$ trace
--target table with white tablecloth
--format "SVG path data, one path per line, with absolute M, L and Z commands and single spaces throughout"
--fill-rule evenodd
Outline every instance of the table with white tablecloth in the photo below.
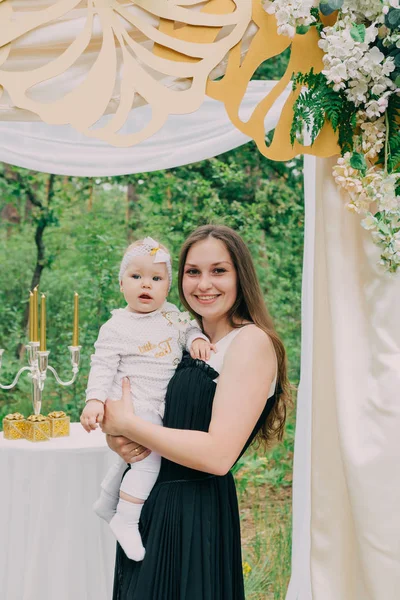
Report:
M 115 553 L 115 541 L 106 523 L 97 517 L 92 510 L 93 503 L 98 495 L 102 478 L 115 457 L 106 444 L 104 435 L 99 429 L 89 434 L 77 423 L 73 423 L 70 437 L 52 439 L 46 442 L 34 443 L 24 440 L 6 440 L 0 433 L 0 600 L 110 600 L 112 593 L 112 582 Z

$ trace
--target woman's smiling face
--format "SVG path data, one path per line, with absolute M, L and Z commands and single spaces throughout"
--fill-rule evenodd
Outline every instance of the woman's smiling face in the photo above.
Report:
M 226 316 L 228 312 L 235 302 L 237 295 L 237 273 L 227 248 L 223 242 L 213 237 L 209 237 L 196 243 L 188 251 L 184 268 L 182 287 L 185 298 L 192 310 L 206 320 L 217 320 Z

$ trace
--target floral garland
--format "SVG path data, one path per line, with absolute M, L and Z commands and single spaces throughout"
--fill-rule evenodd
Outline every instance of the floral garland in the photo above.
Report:
M 387 271 L 395 272 L 400 264 L 400 0 L 264 0 L 264 6 L 267 12 L 276 16 L 279 33 L 290 37 L 305 33 L 312 27 L 316 27 L 320 35 L 319 46 L 324 52 L 322 73 L 295 74 L 294 89 L 300 85 L 303 89 L 295 105 L 291 134 L 292 144 L 296 138 L 302 140 L 305 128 L 311 135 L 311 142 L 315 140 L 327 119 L 338 134 L 342 154 L 333 170 L 336 183 L 347 192 L 350 199 L 347 208 L 363 216 L 362 226 L 371 231 L 373 240 L 381 249 L 380 263 Z M 338 10 L 335 25 L 324 25 L 320 15 L 328 16 Z

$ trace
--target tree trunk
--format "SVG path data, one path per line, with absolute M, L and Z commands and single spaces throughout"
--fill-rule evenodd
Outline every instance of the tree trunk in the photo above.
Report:
M 89 185 L 88 196 L 88 211 L 91 212 L 93 207 L 94 186 L 93 180 L 94 179 L 90 179 Z
M 35 242 L 37 250 L 37 255 L 36 262 L 31 282 L 31 290 L 40 285 L 41 276 L 46 263 L 45 262 L 45 247 L 43 239 L 44 232 L 50 221 L 49 216 L 49 206 L 54 194 L 54 188 L 55 174 L 50 174 L 46 186 L 46 205 L 44 205 L 37 199 L 35 205 L 40 208 L 40 214 L 35 233 Z M 23 313 L 22 322 L 22 331 L 26 331 L 28 326 L 29 314 L 29 302 L 27 302 Z M 20 343 L 17 348 L 16 354 L 17 358 L 22 359 L 25 348 L 24 344 Z
M 27 195 L 25 202 L 24 218 L 24 222 L 28 221 L 29 218 L 32 212 L 33 205 L 28 196 Z
M 127 189 L 126 200 L 126 212 L 125 216 L 127 235 L 127 243 L 130 244 L 133 238 L 133 232 L 134 230 L 131 223 L 132 218 L 132 214 L 134 211 L 135 206 L 138 202 L 139 198 L 136 189 L 136 185 L 133 183 L 128 183 Z

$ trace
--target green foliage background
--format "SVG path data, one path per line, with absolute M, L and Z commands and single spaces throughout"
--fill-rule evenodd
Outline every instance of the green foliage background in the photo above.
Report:
M 300 158 L 288 165 L 266 161 L 251 144 L 223 156 L 169 171 L 94 180 L 56 177 L 51 205 L 44 208 L 52 214 L 44 233 L 45 259 L 39 290 L 47 296 L 48 318 L 48 347 L 52 363 L 67 377 L 69 354 L 67 348 L 71 341 L 73 294 L 76 290 L 80 295 L 80 341 L 82 348 L 81 371 L 77 383 L 71 388 L 56 388 L 50 375 L 44 393 L 44 408 L 66 409 L 76 421 L 82 408 L 90 356 L 100 325 L 107 320 L 112 309 L 124 304 L 118 286 L 118 266 L 125 247 L 132 240 L 149 234 L 169 246 L 176 271 L 180 246 L 187 235 L 199 225 L 210 222 L 226 224 L 234 228 L 244 237 L 252 252 L 268 307 L 287 346 L 291 379 L 297 381 L 299 369 L 300 296 L 303 228 L 303 202 Z M 19 365 L 16 354 L 19 344 L 28 341 L 21 323 L 36 260 L 35 230 L 42 216 L 36 207 L 30 208 L 23 189 L 10 179 L 10 167 L 0 178 L 0 211 L 4 216 L 11 204 L 15 209 L 14 223 L 2 218 L 0 229 L 1 250 L 0 255 L 0 347 L 5 348 L 1 381 L 9 380 Z M 28 380 L 23 377 L 16 390 L 0 393 L 0 414 L 26 408 L 24 400 L 29 393 Z M 31 174 L 12 167 L 11 172 L 20 172 L 46 204 L 45 192 L 48 175 Z M 176 284 L 170 294 L 171 301 L 178 303 Z

